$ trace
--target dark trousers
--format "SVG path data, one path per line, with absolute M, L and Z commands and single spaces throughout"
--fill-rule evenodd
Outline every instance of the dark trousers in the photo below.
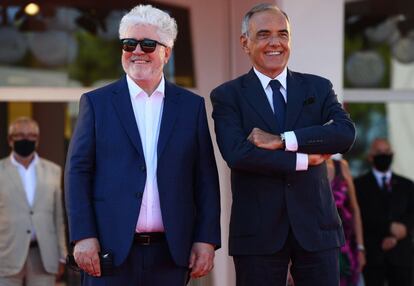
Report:
M 392 265 L 393 264 L 386 263 L 378 265 L 370 265 L 369 260 L 367 264 L 364 268 L 363 272 L 366 286 L 384 286 L 386 281 L 388 286 L 411 286 L 411 267 L 409 266 L 405 267 Z
M 307 251 L 301 247 L 295 238 L 291 230 L 283 248 L 279 251 L 270 255 L 242 255 L 233 257 L 236 271 L 236 286 L 285 286 L 287 277 L 288 263 L 292 260 L 291 273 L 296 286 L 335 286 L 339 285 L 339 248 L 315 252 L 311 252 Z
M 115 269 L 115 274 L 111 276 L 97 278 L 82 274 L 82 285 L 85 286 L 164 286 L 182 286 L 186 285 L 188 274 L 188 268 L 177 266 L 173 261 L 166 242 L 144 245 L 133 244 L 129 254 L 125 262 Z

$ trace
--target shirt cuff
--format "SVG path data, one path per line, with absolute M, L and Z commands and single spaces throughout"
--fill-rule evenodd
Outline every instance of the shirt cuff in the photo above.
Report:
M 284 132 L 285 138 L 285 146 L 286 146 L 285 150 L 287 151 L 296 152 L 298 148 L 298 145 L 296 136 L 294 132 L 292 131 L 287 131 L 289 132 Z
M 296 153 L 296 171 L 304 171 L 308 169 L 308 155 L 303 153 Z

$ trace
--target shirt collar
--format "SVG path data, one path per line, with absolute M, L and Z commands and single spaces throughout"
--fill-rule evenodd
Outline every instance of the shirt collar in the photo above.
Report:
M 263 89 L 266 89 L 268 86 L 270 81 L 276 79 L 279 81 L 284 90 L 287 90 L 287 67 L 285 67 L 283 71 L 276 77 L 275 78 L 271 78 L 258 71 L 254 66 L 253 69 L 255 73 L 259 79 L 262 85 Z
M 11 152 L 10 157 L 11 163 L 16 166 L 25 168 L 22 164 L 17 161 L 14 156 L 14 152 Z M 38 161 L 39 161 L 39 157 L 37 153 L 35 153 L 34 156 L 33 160 L 30 163 L 27 169 L 28 169 L 36 165 L 37 165 Z
M 146 94 L 145 91 L 130 78 L 129 75 L 126 75 L 127 83 L 129 91 L 131 98 L 135 98 L 138 95 L 142 94 Z M 159 94 L 163 96 L 164 98 L 165 94 L 165 82 L 164 75 L 163 75 L 159 84 L 157 87 L 154 91 L 152 95 Z
M 389 181 L 391 177 L 392 173 L 392 172 L 393 171 L 389 170 L 385 172 L 381 172 L 374 168 L 372 168 L 372 171 L 374 175 L 378 181 L 382 182 L 382 179 L 385 175 L 387 181 Z

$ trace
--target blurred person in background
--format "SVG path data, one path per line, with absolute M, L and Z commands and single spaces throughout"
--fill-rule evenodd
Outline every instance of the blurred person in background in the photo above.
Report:
M 0 160 L 0 286 L 50 286 L 55 285 L 55 280 L 63 274 L 66 253 L 64 217 L 63 213 L 61 183 L 61 167 L 41 157 L 35 152 L 39 142 L 39 126 L 32 118 L 20 117 L 10 124 L 8 132 L 8 143 L 12 150 L 10 156 Z
M 356 196 L 354 182 L 347 161 L 342 158 L 341 154 L 336 154 L 327 161 L 328 178 L 330 182 L 338 212 L 341 218 L 345 237 L 345 245 L 341 246 L 340 261 L 340 286 L 355 286 L 360 285 L 361 275 L 362 270 L 365 264 L 365 250 L 363 236 L 363 228 L 361 220 L 360 211 Z
M 377 138 L 371 144 L 368 156 L 368 160 L 373 167 L 370 171 L 355 180 L 356 193 L 360 207 L 363 225 L 367 264 L 364 269 L 365 286 L 411 286 L 412 254 L 412 240 L 411 233 L 413 229 L 414 217 L 414 185 L 412 181 L 396 174 L 391 169 L 393 151 L 388 141 L 382 138 Z

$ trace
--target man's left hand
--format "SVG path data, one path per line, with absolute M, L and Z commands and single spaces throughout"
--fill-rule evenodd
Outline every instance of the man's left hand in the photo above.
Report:
M 390 226 L 390 231 L 393 236 L 398 240 L 404 239 L 407 235 L 407 229 L 405 225 L 401 223 L 397 222 L 392 222 Z
M 273 150 L 282 149 L 284 148 L 284 144 L 281 139 L 279 135 L 275 135 L 270 133 L 268 133 L 258 128 L 253 128 L 247 139 L 253 144 L 257 147 L 269 150 Z
M 214 256 L 215 254 L 213 245 L 206 243 L 199 242 L 195 242 L 192 247 L 189 264 L 189 268 L 192 270 L 190 274 L 192 278 L 199 278 L 208 274 L 212 269 L 214 265 Z

